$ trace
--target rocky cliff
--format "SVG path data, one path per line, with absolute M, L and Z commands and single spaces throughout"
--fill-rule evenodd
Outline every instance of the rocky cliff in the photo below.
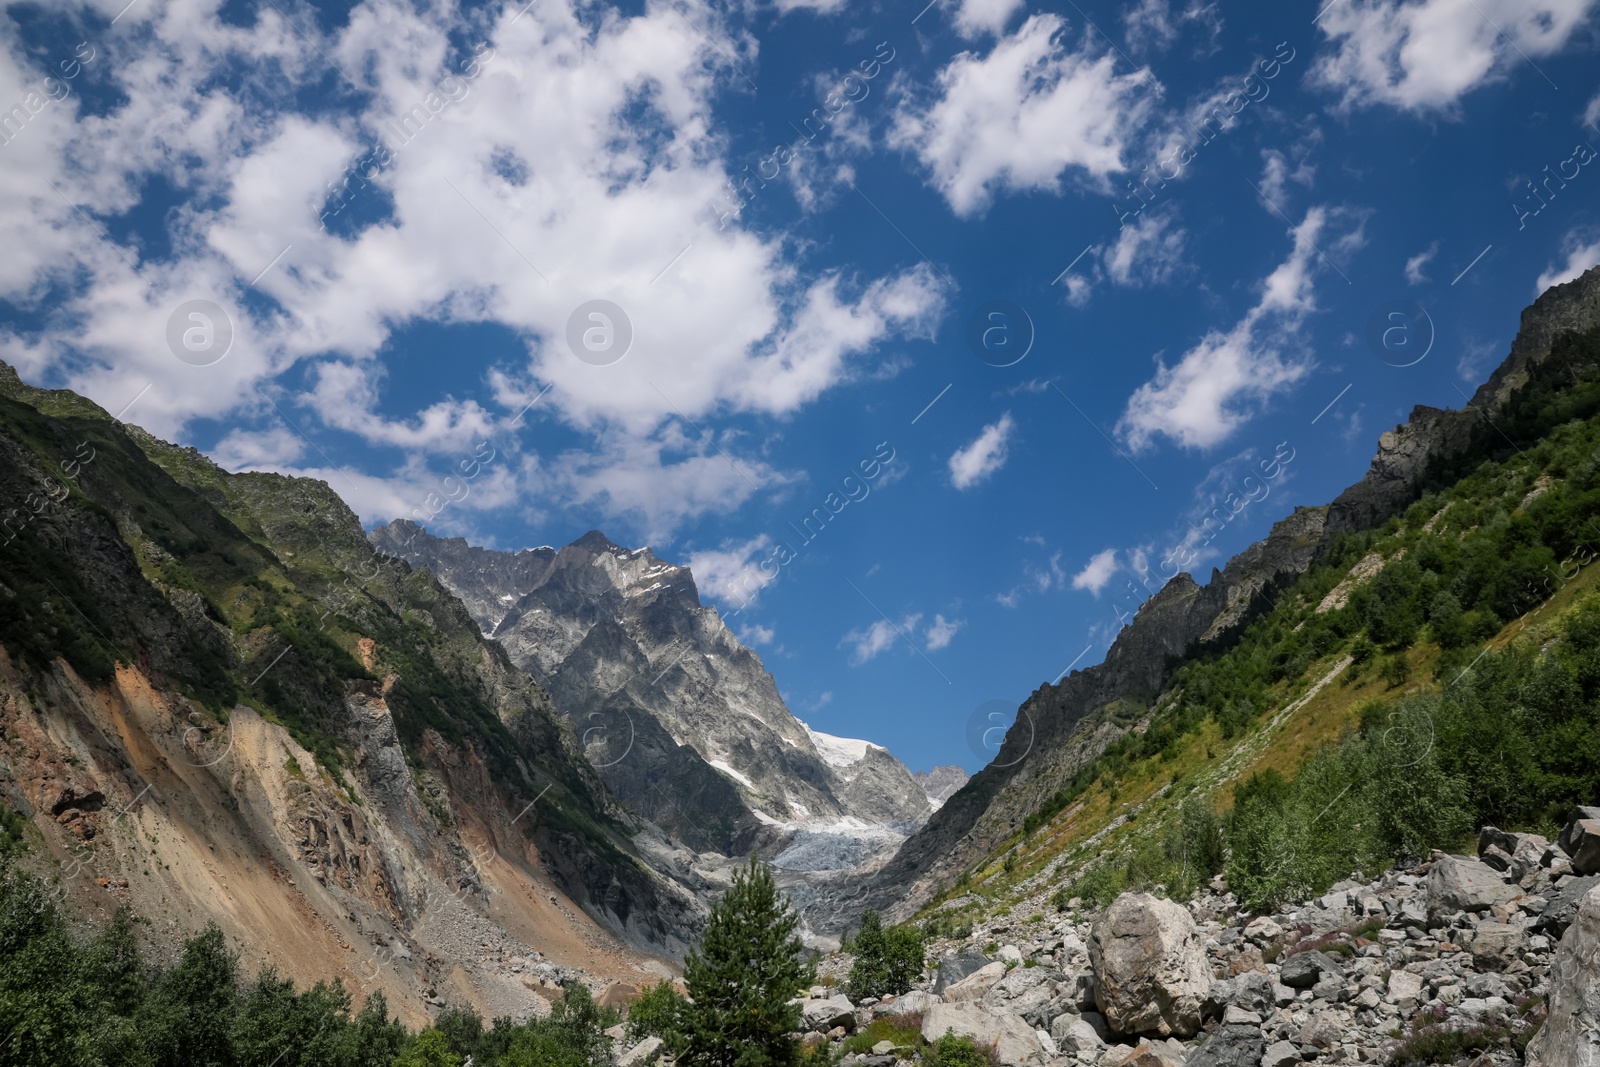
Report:
M 739 642 L 715 609 L 701 603 L 691 570 L 663 561 L 648 548 L 626 549 L 595 531 L 562 548 L 496 552 L 435 536 L 404 520 L 372 530 L 370 540 L 381 551 L 427 569 L 466 602 L 478 625 L 548 691 L 579 734 L 590 760 L 625 806 L 695 849 L 736 856 L 755 846 L 792 869 L 848 868 L 924 822 L 931 804 L 904 766 L 881 746 L 814 732 L 790 713 L 758 656 Z
M 195 452 L 163 443 L 70 393 L 30 389 L 0 364 L 0 498 L 10 501 L 0 555 L 0 795 L 30 820 L 35 862 L 55 867 L 68 900 L 91 915 L 125 901 L 171 941 L 214 919 L 247 955 L 306 984 L 340 975 L 353 990 L 385 989 L 394 1008 L 415 1022 L 444 1000 L 471 1003 L 490 1015 L 534 1013 L 572 968 L 635 983 L 665 969 L 647 956 L 678 957 L 698 927 L 702 906 L 633 855 L 631 820 L 581 754 L 578 740 L 541 688 L 513 664 L 437 581 L 372 551 L 355 516 L 324 483 L 265 474 L 230 475 Z

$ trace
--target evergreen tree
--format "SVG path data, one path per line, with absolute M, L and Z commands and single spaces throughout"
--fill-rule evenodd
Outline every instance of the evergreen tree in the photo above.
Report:
M 868 997 L 881 997 L 887 992 L 889 983 L 887 952 L 887 944 L 879 915 L 875 910 L 867 909 L 862 916 L 859 929 L 852 943 L 854 959 L 847 983 L 847 991 L 853 1000 L 859 1001 Z
M 799 919 L 780 895 L 768 867 L 752 855 L 748 865 L 736 872 L 729 890 L 713 910 L 699 948 L 686 962 L 685 980 L 691 1002 L 685 1012 L 686 1051 L 682 1061 L 700 1067 L 790 1067 L 798 1062 L 799 1046 L 788 1037 L 800 1027 L 799 1007 L 788 1003 L 810 984 L 814 973 L 800 959 L 803 948 L 795 932 Z

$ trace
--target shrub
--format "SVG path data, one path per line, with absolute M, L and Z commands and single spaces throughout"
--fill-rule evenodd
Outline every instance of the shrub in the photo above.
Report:
M 629 1041 L 635 1044 L 651 1036 L 660 1038 L 669 1050 L 681 1049 L 683 1037 L 683 1014 L 687 1007 L 687 1002 L 670 981 L 664 980 L 657 984 L 647 987 L 629 1007 L 626 1026 Z
M 992 1049 L 985 1049 L 978 1047 L 970 1037 L 957 1036 L 949 1031 L 944 1035 L 924 1048 L 923 1062 L 926 1067 L 998 1067 L 1000 1061 Z

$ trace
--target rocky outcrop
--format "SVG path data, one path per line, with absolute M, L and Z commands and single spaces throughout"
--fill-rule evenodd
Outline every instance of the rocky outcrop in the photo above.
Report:
M 924 772 L 912 772 L 912 777 L 923 790 L 928 799 L 932 809 L 936 810 L 969 780 L 969 776 L 962 768 L 952 765 L 941 765 Z
M 1095 981 L 1097 1005 L 1114 1032 L 1189 1037 L 1200 1028 L 1201 1014 L 1212 980 L 1194 923 L 1188 912 L 1177 904 L 1145 894 L 1127 894 L 1118 898 L 1094 923 L 1088 944 Z
M 1555 955 L 1546 1021 L 1527 1048 L 1527 1067 L 1600 1067 L 1600 971 L 1594 963 L 1600 952 L 1600 889 L 1591 889 L 1582 900 L 1575 922 L 1563 937 Z

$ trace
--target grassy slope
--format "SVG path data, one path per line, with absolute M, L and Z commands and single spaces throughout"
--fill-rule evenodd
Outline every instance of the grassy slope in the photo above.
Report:
M 1584 563 L 1590 540 L 1600 545 L 1600 371 L 1600 337 L 1571 336 L 1493 424 L 1484 426 L 1471 453 L 1434 471 L 1423 498 L 1380 530 L 1347 537 L 1224 652 L 1181 667 L 1173 683 L 1119 743 L 1089 764 L 1059 802 L 1046 804 L 989 858 L 933 900 L 923 912 L 970 893 L 975 899 L 945 915 L 947 921 L 1002 910 L 1046 890 L 1083 891 L 1077 876 L 1108 857 L 1114 863 L 1150 850 L 1179 816 L 1180 802 L 1195 794 L 1225 818 L 1237 783 L 1265 770 L 1293 777 L 1313 754 L 1360 730 L 1362 711 L 1458 684 L 1480 655 L 1518 647 L 1537 653 L 1549 646 L 1576 608 L 1599 603 L 1600 567 Z M 1436 626 L 1422 620 L 1409 640 L 1390 638 L 1358 666 L 1347 665 L 1373 637 L 1371 598 L 1376 575 L 1355 583 L 1346 608 L 1319 614 L 1314 609 L 1368 554 L 1377 553 L 1388 564 L 1439 549 L 1449 556 L 1473 545 L 1481 527 L 1541 526 L 1547 532 L 1530 540 L 1566 579 L 1524 573 L 1526 560 L 1506 559 L 1514 587 L 1500 598 L 1521 609 L 1508 618 L 1478 613 L 1476 637 L 1444 649 Z M 1219 712 L 1212 676 L 1265 678 L 1265 685 L 1235 686 Z M 1115 709 L 1101 709 L 1083 727 L 1117 726 Z M 1242 695 L 1258 705 L 1241 723 L 1230 702 Z M 1533 829 L 1551 831 L 1548 813 Z

